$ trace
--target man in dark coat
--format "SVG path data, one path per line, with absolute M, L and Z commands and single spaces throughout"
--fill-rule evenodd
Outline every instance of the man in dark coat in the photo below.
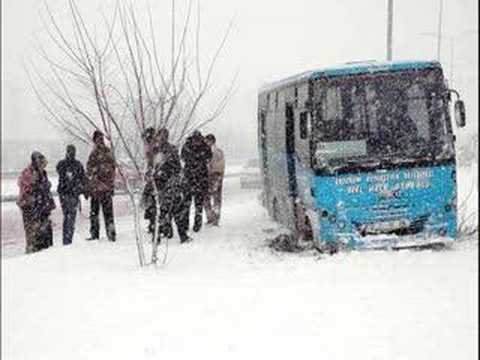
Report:
M 18 180 L 19 192 L 17 203 L 21 209 L 22 213 L 26 237 L 26 254 L 39 251 L 52 245 L 52 227 L 49 217 L 51 213 L 55 208 L 55 203 L 50 190 L 51 185 L 45 170 L 47 163 L 46 157 L 36 151 L 31 154 L 31 163 L 27 168 L 23 170 Z
M 145 130 L 143 136 L 145 146 L 144 150 L 146 159 L 145 182 L 145 186 L 143 191 L 142 198 L 145 210 L 144 213 L 144 219 L 148 220 L 148 231 L 150 234 L 154 234 L 155 226 L 155 221 L 157 214 L 155 195 L 155 186 L 153 178 L 153 171 L 156 154 L 158 153 L 158 137 L 154 128 L 150 127 Z
M 169 238 L 173 237 L 173 232 L 171 223 L 174 207 L 174 201 L 176 196 L 177 188 L 181 166 L 177 148 L 168 141 L 169 134 L 167 128 L 160 128 L 157 136 L 158 144 L 158 148 L 154 161 L 153 176 L 160 209 L 158 220 L 159 222 L 159 235 L 163 235 Z M 182 237 L 184 235 L 181 230 L 178 234 Z
M 188 185 L 188 190 L 186 202 L 188 211 L 189 213 L 192 199 L 195 205 L 195 213 L 193 231 L 197 232 L 201 229 L 203 218 L 203 206 L 205 197 L 208 191 L 208 169 L 207 164 L 212 157 L 212 152 L 210 148 L 206 143 L 200 131 L 196 130 L 186 140 L 181 152 L 181 157 L 185 164 L 184 168 L 185 178 Z
M 91 153 L 88 159 L 87 164 L 88 193 L 91 198 L 90 215 L 90 233 L 91 237 L 86 240 L 93 240 L 99 238 L 99 215 L 100 207 L 102 208 L 107 236 L 110 241 L 116 241 L 116 235 L 114 221 L 113 204 L 114 184 L 116 169 L 116 164 L 111 150 L 104 144 L 104 136 L 102 132 L 97 130 L 93 135 L 94 148 Z
M 86 191 L 87 181 L 83 165 L 75 158 L 76 152 L 75 146 L 70 144 L 66 148 L 66 157 L 58 163 L 56 169 L 59 176 L 59 180 L 57 190 L 59 196 L 63 214 L 63 245 L 71 245 L 74 232 L 77 208 L 79 204 L 79 197 L 82 193 L 87 199 Z
M 189 208 L 187 207 L 187 203 L 188 185 L 184 176 L 183 169 L 178 176 L 177 180 L 173 186 L 171 193 L 172 193 L 172 208 L 171 212 L 177 228 L 177 230 L 181 243 L 192 241 L 192 238 L 188 235 L 189 219 Z

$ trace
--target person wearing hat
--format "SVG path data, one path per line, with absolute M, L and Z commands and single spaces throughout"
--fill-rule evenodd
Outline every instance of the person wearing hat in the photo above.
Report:
M 76 153 L 76 149 L 74 145 L 71 144 L 66 146 L 66 157 L 57 164 L 56 169 L 59 176 L 59 180 L 57 189 L 63 214 L 63 244 L 68 245 L 72 243 L 75 226 L 76 214 L 79 203 L 79 196 L 83 193 L 86 199 L 89 195 L 86 193 L 87 181 L 83 165 L 75 157 Z
M 184 172 L 188 190 L 186 201 L 187 210 L 189 214 L 192 201 L 194 202 L 195 208 L 193 231 L 197 232 L 201 229 L 203 220 L 203 212 L 204 200 L 208 191 L 208 170 L 207 163 L 212 159 L 212 152 L 210 148 L 206 143 L 200 131 L 196 130 L 186 140 L 181 151 L 181 158 L 184 162 Z M 186 218 L 189 219 L 188 213 Z
M 160 212 L 158 217 L 159 225 L 159 241 L 161 234 L 169 238 L 173 237 L 172 219 L 176 224 L 178 234 L 182 243 L 192 240 L 188 235 L 188 222 L 184 200 L 186 196 L 183 185 L 183 178 L 181 172 L 181 165 L 178 151 L 176 147 L 169 142 L 169 133 L 167 128 L 160 128 L 157 134 L 158 146 L 158 153 L 154 165 L 153 176 L 157 192 Z
M 116 171 L 116 163 L 112 151 L 104 144 L 104 136 L 101 131 L 96 130 L 93 135 L 94 148 L 89 156 L 86 167 L 86 172 L 88 184 L 88 194 L 91 198 L 90 211 L 90 237 L 86 240 L 93 240 L 98 239 L 100 230 L 99 217 L 100 207 L 102 209 L 107 236 L 110 241 L 116 241 L 116 236 L 114 218 L 113 205 L 114 183 Z
M 39 251 L 52 245 L 52 226 L 49 218 L 51 213 L 55 208 L 55 203 L 50 190 L 51 185 L 46 172 L 47 161 L 44 155 L 35 150 L 31 155 L 31 163 L 27 168 L 23 170 L 18 180 L 19 194 L 16 204 L 21 208 L 26 238 L 26 254 Z

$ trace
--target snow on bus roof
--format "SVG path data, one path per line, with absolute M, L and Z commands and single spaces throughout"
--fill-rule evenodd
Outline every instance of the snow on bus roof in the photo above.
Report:
M 367 61 L 350 62 L 335 66 L 306 71 L 296 75 L 271 83 L 265 85 L 260 88 L 260 93 L 268 91 L 297 82 L 309 79 L 317 79 L 323 77 L 327 78 L 332 77 L 345 76 L 359 74 L 371 73 L 383 71 L 387 71 L 391 72 L 407 70 L 418 70 L 428 68 L 436 68 L 441 66 L 439 62 L 434 60 L 428 61 L 424 60 L 422 61 L 408 60 L 406 61 L 393 61 L 389 62 Z

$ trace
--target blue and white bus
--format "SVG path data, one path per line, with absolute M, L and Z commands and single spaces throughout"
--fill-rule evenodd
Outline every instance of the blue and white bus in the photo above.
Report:
M 350 63 L 336 67 L 309 71 L 263 87 L 258 94 L 258 128 L 260 160 L 264 185 L 264 201 L 270 215 L 305 239 L 313 240 L 319 249 L 333 252 L 341 248 L 355 249 L 417 247 L 447 243 L 456 239 L 456 179 L 455 140 L 450 113 L 451 95 L 455 94 L 454 115 L 457 127 L 465 126 L 465 107 L 457 91 L 448 88 L 440 63 L 433 61 L 404 61 L 379 63 L 374 61 Z

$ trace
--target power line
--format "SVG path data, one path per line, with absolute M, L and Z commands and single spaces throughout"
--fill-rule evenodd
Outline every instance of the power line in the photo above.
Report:
M 393 17 L 393 0 L 388 0 L 387 19 L 387 61 L 391 61 L 392 59 L 392 47 Z

